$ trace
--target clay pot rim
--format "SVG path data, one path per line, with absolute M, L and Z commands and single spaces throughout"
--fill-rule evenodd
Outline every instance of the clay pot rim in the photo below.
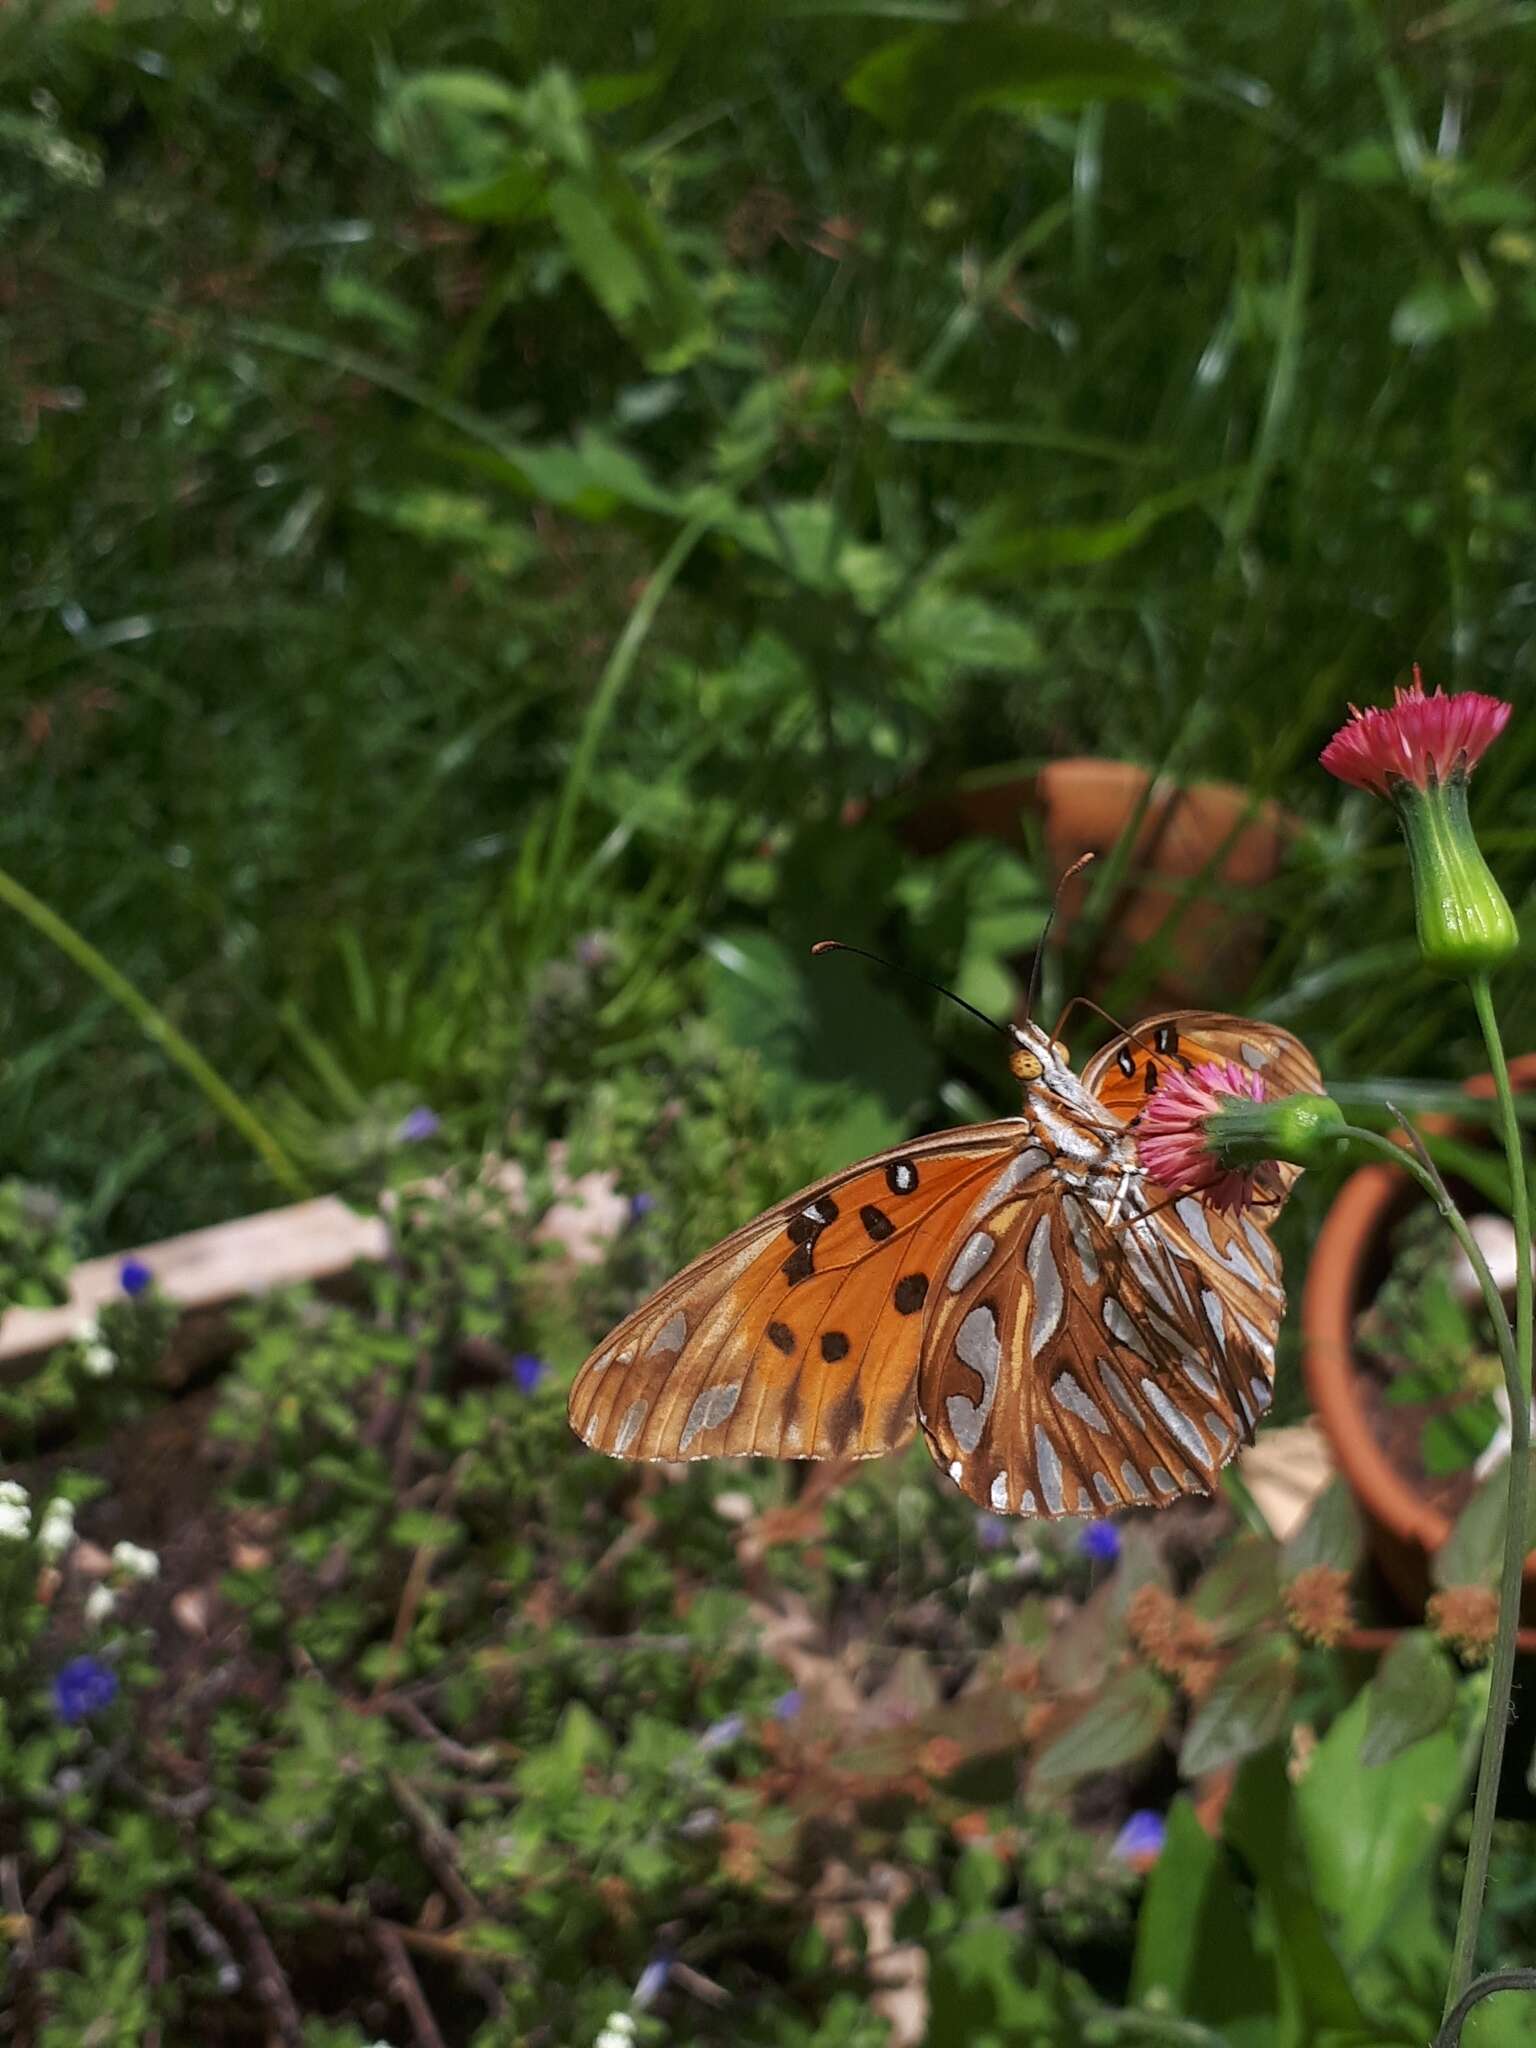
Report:
M 1314 1245 L 1302 1297 L 1303 1369 L 1309 1395 L 1342 1473 L 1368 1513 L 1391 1535 L 1432 1555 L 1449 1537 L 1453 1524 L 1436 1508 L 1416 1494 L 1407 1478 L 1389 1459 L 1373 1433 L 1361 1394 L 1353 1327 L 1364 1269 L 1390 1214 L 1411 1184 L 1399 1170 L 1384 1164 L 1359 1169 L 1339 1188 Z M 1517 1089 L 1536 1087 L 1536 1053 L 1511 1059 L 1509 1072 Z M 1484 1073 L 1463 1084 L 1468 1096 L 1487 1099 L 1495 1092 L 1492 1076 Z M 1526 1581 L 1536 1581 L 1535 1549 L 1524 1564 Z M 1445 1131 L 1453 1119 L 1425 1119 Z

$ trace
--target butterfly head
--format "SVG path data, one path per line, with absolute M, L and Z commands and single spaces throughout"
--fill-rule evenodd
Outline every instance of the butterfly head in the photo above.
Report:
M 1069 1070 L 1068 1049 L 1035 1023 L 1008 1026 L 1008 1034 L 1011 1044 L 1009 1067 L 1014 1077 L 1025 1085 L 1042 1080 L 1048 1085 L 1059 1074 Z

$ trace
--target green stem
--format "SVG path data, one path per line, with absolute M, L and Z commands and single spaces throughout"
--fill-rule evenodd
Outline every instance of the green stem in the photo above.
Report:
M 250 1143 L 282 1186 L 295 1196 L 306 1197 L 313 1191 L 274 1137 L 234 1091 L 158 1009 L 80 933 L 4 869 L 0 867 L 0 899 L 54 945 L 139 1023 L 148 1038 L 184 1071 L 208 1100 Z
M 1378 1152 L 1396 1167 L 1410 1173 L 1429 1196 L 1469 1260 L 1491 1320 L 1512 1408 L 1519 1384 L 1516 1346 L 1500 1291 L 1475 1236 L 1460 1213 L 1428 1155 L 1417 1156 L 1417 1152 L 1407 1152 L 1377 1131 L 1345 1124 L 1338 1129 L 1339 1140 Z
M 1499 1618 L 1469 1845 L 1445 2007 L 1447 2019 L 1460 2000 L 1471 1976 L 1485 1889 L 1509 1711 L 1523 1583 L 1530 1470 L 1530 1408 L 1532 1360 L 1532 1292 L 1530 1207 L 1523 1148 L 1507 1065 L 1486 974 L 1476 974 L 1469 983 L 1492 1068 L 1509 1171 L 1516 1260 L 1516 1361 L 1510 1387 L 1510 1447 L 1504 1559 L 1501 1573 Z

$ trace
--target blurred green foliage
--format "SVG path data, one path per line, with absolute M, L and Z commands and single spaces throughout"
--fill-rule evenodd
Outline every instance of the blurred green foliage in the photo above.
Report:
M 1255 986 L 1217 991 L 1302 1028 L 1336 1075 L 1454 1073 L 1476 1058 L 1455 996 L 1417 979 L 1389 819 L 1323 784 L 1310 759 L 1348 697 L 1373 698 L 1417 656 L 1432 680 L 1522 693 L 1527 628 L 1536 203 L 1524 180 L 1531 70 L 1524 16 L 1480 4 L 1401 21 L 1368 10 L 1082 9 L 765 5 L 744 22 L 721 0 L 503 10 L 384 5 L 34 4 L 0 22 L 7 531 L 4 859 L 146 988 L 244 1094 L 264 1098 L 321 1179 L 335 1170 L 329 1137 L 399 1089 L 481 1129 L 557 1127 L 593 1069 L 639 1059 L 701 1005 L 766 1038 L 788 1090 L 850 1089 L 827 1148 L 1005 1103 L 1009 1092 L 971 1027 L 920 997 L 796 957 L 822 921 L 988 992 L 1039 931 L 1041 869 L 934 879 L 903 833 L 915 806 L 976 776 L 1087 752 L 1236 781 L 1301 813 L 1309 828 L 1258 904 L 1270 933 Z M 7 925 L 1 1028 L 11 1055 L 0 1133 L 18 1169 L 85 1202 L 90 1228 L 120 1243 L 247 1206 L 268 1185 L 154 1048 L 32 935 Z M 1490 849 L 1517 903 L 1532 878 L 1532 728 L 1519 720 L 1479 778 Z M 1082 983 L 1117 904 L 1107 877 L 1050 976 L 1052 1000 Z M 610 942 L 600 989 L 570 1003 L 576 948 L 593 931 Z M 1163 954 L 1134 958 L 1113 994 L 1131 1008 Z M 538 1020 L 564 1005 L 578 1027 L 541 1040 Z
M 1373 1679 L 1298 1627 L 1296 1578 L 1354 1562 L 1332 1506 L 1285 1555 L 1249 1540 L 1218 1561 L 1127 1550 L 1106 1587 L 1061 1538 L 1002 1541 L 931 1477 L 882 1465 L 824 1503 L 807 1539 L 747 1557 L 726 1512 L 800 1511 L 782 1472 L 645 1484 L 571 1444 L 554 1373 L 525 1387 L 514 1355 L 568 1362 L 647 1285 L 783 1189 L 894 1134 L 1010 1106 L 994 1049 L 948 1005 L 805 950 L 830 931 L 1007 1008 L 1049 898 L 1039 824 L 934 850 L 930 811 L 1080 753 L 1236 783 L 1299 821 L 1281 873 L 1240 900 L 1263 932 L 1252 984 L 1202 992 L 1297 1027 L 1366 1107 L 1481 1063 L 1457 991 L 1421 979 L 1391 818 L 1324 781 L 1312 758 L 1343 709 L 1405 674 L 1530 700 L 1536 77 L 1527 9 L 1489 0 L 1431 10 L 983 5 L 917 0 L 428 5 L 425 0 L 29 0 L 0 14 L 0 507 L 8 537 L 0 857 L 200 1046 L 316 1183 L 366 1191 L 432 1167 L 446 1187 L 353 1305 L 280 1297 L 248 1311 L 239 1365 L 215 1398 L 220 1487 L 162 1533 L 177 1589 L 217 1588 L 221 1657 L 118 1569 L 113 1629 L 38 1596 L 43 1504 L 100 1488 L 46 1455 L 31 1474 L 33 1533 L 5 1553 L 0 1860 L 46 1931 L 22 1961 L 44 2048 L 187 2036 L 359 2048 L 402 2024 L 395 1927 L 456 2045 L 594 2040 L 656 1959 L 684 1964 L 638 2038 L 876 2048 L 871 1932 L 882 1916 L 922 1955 L 940 2042 L 1223 2041 L 1249 2048 L 1421 2043 L 1436 2018 L 1475 1678 L 1416 1636 Z M 28 927 L 0 924 L 0 1148 L 99 1244 L 125 1244 L 255 1207 L 275 1190 L 159 1046 Z M 101 1377 L 75 1345 L 3 1401 L 7 1428 L 110 1446 L 161 1408 L 136 1307 Z M 524 1228 L 553 1198 L 552 1141 L 651 1206 L 571 1291 Z M 1482 836 L 1518 911 L 1536 879 L 1536 727 L 1519 717 L 1478 775 Z M 1130 1948 L 1131 1880 L 1105 1821 L 1228 1766 L 1237 1786 L 1215 1834 L 1179 1803 Z M 763 1602 L 849 1664 L 863 1720 L 787 1716 Z M 1094 975 L 1124 906 L 1112 859 L 1045 974 L 1045 1011 Z M 63 1726 L 48 1691 L 64 1656 L 105 1640 L 122 1689 L 97 1726 Z M 1530 1947 L 1528 1826 L 1504 1835 L 1484 1961 Z M 1172 923 L 1118 966 L 1107 999 L 1130 1012 L 1169 966 Z M 461 1164 L 488 1152 L 524 1169 L 521 1212 Z M 1497 1532 L 1481 1501 L 1461 1543 L 1467 1583 L 1483 1578 Z M 1170 1662 L 1129 1609 L 1150 1588 L 1184 1649 Z M 1503 987 L 1512 1050 L 1531 1028 L 1530 975 Z M 304 2007 L 286 2013 L 261 1958 L 270 1937 Z M 60 1255 L 8 1229 L 17 1273 Z M 1525 2038 L 1490 2006 L 1468 2042 Z

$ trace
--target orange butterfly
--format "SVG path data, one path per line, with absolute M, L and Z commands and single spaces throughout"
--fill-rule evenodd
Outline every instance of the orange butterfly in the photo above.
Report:
M 1286 1030 L 1214 1012 L 1167 1012 L 1110 1041 L 1076 1077 L 1064 1047 L 1036 1025 L 1008 1026 L 1011 1073 L 1025 1085 L 1022 1115 L 921 1137 L 811 1185 L 705 1253 L 617 1327 L 580 1369 L 570 1393 L 569 1422 L 585 1444 L 614 1456 L 655 1459 L 758 1455 L 802 1459 L 876 1456 L 902 1446 L 920 1425 L 934 1457 L 970 1498 L 998 1514 L 1090 1515 L 1202 1493 L 1271 1403 L 1276 1337 L 1284 1306 L 1280 1260 L 1261 1221 L 1169 1196 L 1144 1180 L 1131 1131 L 1142 1106 L 1169 1068 L 1229 1058 L 1261 1071 L 1274 1094 L 1321 1088 L 1312 1055 Z M 1275 1206 L 1289 1191 L 1296 1169 L 1274 1169 L 1268 1183 Z

